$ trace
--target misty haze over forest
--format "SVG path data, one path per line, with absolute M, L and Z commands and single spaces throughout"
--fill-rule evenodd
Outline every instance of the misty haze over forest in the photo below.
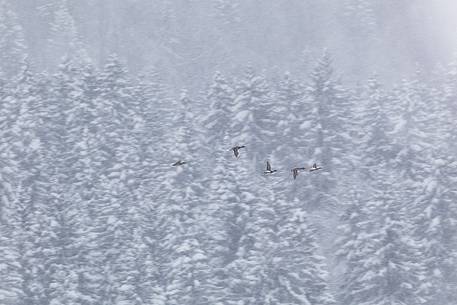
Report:
M 450 0 L 285 0 L 271 1 L 249 0 L 0 0 L 0 305 L 8 305 L 390 305 L 455 305 L 457 301 L 457 72 L 457 2 Z
M 63 55 L 84 52 L 95 65 L 102 65 L 108 55 L 115 53 L 125 60 L 130 71 L 136 73 L 146 68 L 155 67 L 167 81 L 174 85 L 191 87 L 208 83 L 207 76 L 217 71 L 226 73 L 239 72 L 248 62 L 271 75 L 289 71 L 300 77 L 306 76 L 325 47 L 333 56 L 338 73 L 347 81 L 360 81 L 375 72 L 390 84 L 415 71 L 417 65 L 429 73 L 437 64 L 449 63 L 457 46 L 455 13 L 457 6 L 452 0 L 425 1 L 387 0 L 382 1 L 344 0 L 238 1 L 194 1 L 190 0 L 156 1 L 129 0 L 123 1 L 103 1 L 83 0 L 77 1 L 15 0 L 10 2 L 23 29 L 26 50 L 38 71 L 45 69 L 53 71 Z

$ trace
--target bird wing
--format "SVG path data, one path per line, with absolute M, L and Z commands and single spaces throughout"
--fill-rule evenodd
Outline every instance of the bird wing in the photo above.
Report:
M 270 161 L 265 162 L 267 163 L 266 169 L 268 170 L 266 171 L 271 171 L 271 166 L 269 162 Z

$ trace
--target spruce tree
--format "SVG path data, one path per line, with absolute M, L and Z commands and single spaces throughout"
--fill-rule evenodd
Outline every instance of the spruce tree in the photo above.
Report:
M 305 144 L 308 140 L 307 133 L 310 127 L 309 116 L 309 109 L 305 106 L 304 94 L 304 87 L 287 72 L 281 80 L 280 80 L 274 93 L 275 102 L 270 112 L 274 113 L 275 121 L 278 128 L 275 129 L 276 136 L 270 138 L 275 147 L 274 154 L 278 157 L 274 158 L 279 162 L 281 166 L 288 167 L 297 159 L 301 157 L 303 153 L 309 146 Z
M 284 201 L 278 201 L 281 205 L 280 212 L 280 220 L 278 224 L 278 243 L 276 257 L 273 262 L 276 269 L 277 282 L 275 286 L 277 291 L 278 304 L 334 304 L 335 302 L 327 284 L 328 276 L 323 256 L 319 255 L 319 248 L 317 242 L 317 231 L 309 222 L 309 217 L 299 201 L 295 201 L 288 203 Z
M 16 170 L 15 200 L 9 209 L 9 222 L 13 240 L 12 249 L 17 249 L 19 254 L 17 268 L 21 278 L 21 295 L 19 300 L 26 304 L 42 304 L 48 300 L 47 288 L 49 284 L 45 259 L 46 251 L 43 236 L 51 230 L 45 225 L 50 218 L 46 213 L 47 201 L 50 184 L 45 173 L 46 169 L 43 144 L 40 138 L 40 130 L 42 130 L 42 119 L 44 111 L 42 104 L 42 97 L 38 88 L 42 84 L 39 77 L 33 75 L 28 66 L 24 66 L 11 96 L 13 104 L 9 109 L 10 119 L 9 130 L 12 141 L 9 143 L 11 151 L 12 161 L 17 165 Z
M 5 82 L 1 81 L 0 86 L 0 159 L 0 187 L 2 194 L 0 197 L 0 258 L 0 301 L 6 304 L 15 304 L 25 297 L 22 288 L 23 280 L 19 263 L 21 255 L 20 250 L 20 243 L 22 241 L 17 239 L 17 234 L 21 227 L 20 219 L 18 219 L 16 211 L 18 188 L 17 181 L 20 176 L 17 161 L 13 153 L 11 145 L 15 140 L 15 135 L 12 129 L 13 125 L 9 111 L 12 108 L 10 104 L 16 102 L 8 91 Z
M 334 78 L 331 57 L 325 50 L 324 53 L 311 74 L 310 84 L 307 89 L 308 101 L 308 111 L 311 112 L 311 124 L 307 127 L 309 134 L 311 151 L 309 151 L 307 156 L 308 167 L 314 163 L 321 164 L 325 169 L 319 174 L 312 178 L 311 186 L 320 190 L 318 192 L 314 192 L 312 197 L 307 196 L 307 201 L 314 207 L 319 206 L 334 207 L 336 202 L 336 196 L 345 194 L 344 193 L 338 194 L 337 182 L 336 178 L 342 171 L 346 172 L 352 168 L 350 151 L 352 147 L 352 139 L 350 134 L 352 130 L 351 115 L 351 100 L 346 92 L 338 83 Z
M 157 193 L 158 202 L 157 211 L 161 225 L 160 239 L 161 251 L 159 259 L 165 262 L 164 266 L 166 275 L 165 279 L 167 304 L 210 304 L 212 299 L 211 293 L 205 294 L 206 291 L 211 291 L 209 259 L 204 247 L 206 235 L 205 222 L 200 223 L 205 203 L 199 172 L 197 167 L 200 160 L 197 153 L 199 148 L 198 135 L 195 128 L 195 114 L 192 108 L 193 102 L 184 91 L 177 106 L 176 105 L 175 128 L 170 136 L 174 143 L 170 145 L 172 159 L 170 163 L 180 159 L 188 163 L 176 168 L 171 167 L 166 175 L 167 183 L 162 185 L 162 189 Z
M 134 242 L 134 233 L 139 225 L 137 221 L 140 217 L 137 196 L 130 188 L 138 183 L 133 168 L 138 168 L 138 156 L 133 138 L 130 131 L 134 122 L 130 117 L 135 117 L 135 109 L 133 99 L 133 90 L 124 68 L 115 57 L 111 57 L 106 64 L 104 70 L 96 80 L 99 85 L 94 93 L 96 97 L 94 100 L 96 116 L 88 131 L 92 133 L 94 149 L 91 161 L 97 170 L 97 176 L 93 191 L 97 205 L 88 210 L 92 216 L 92 223 L 90 229 L 90 237 L 87 241 L 87 251 L 84 258 L 94 268 L 88 268 L 86 277 L 91 281 L 85 287 L 96 302 L 130 302 L 135 305 L 140 300 L 135 284 L 135 280 L 138 276 L 138 271 L 134 268 L 136 260 L 137 246 Z
M 457 181 L 457 163 L 453 157 L 437 155 L 433 160 L 433 168 L 424 182 L 423 190 L 419 192 L 415 202 L 414 230 L 421 250 L 421 258 L 425 266 L 426 274 L 423 285 L 426 286 L 428 304 L 442 303 L 443 304 L 450 304 L 456 296 L 453 287 L 456 274 L 453 267 L 455 263 L 455 246 L 457 243 L 455 239 L 457 214 L 457 210 L 452 204 L 456 199 L 457 193 L 452 189 L 452 185 Z

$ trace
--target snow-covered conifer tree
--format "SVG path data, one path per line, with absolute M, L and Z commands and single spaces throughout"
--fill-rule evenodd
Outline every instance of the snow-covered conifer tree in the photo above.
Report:
M 279 304 L 334 304 L 335 302 L 331 294 L 327 283 L 328 277 L 323 257 L 319 254 L 319 247 L 317 243 L 317 234 L 316 230 L 309 222 L 309 217 L 299 201 L 297 200 L 289 203 L 282 202 L 280 209 L 280 220 L 277 225 L 278 227 L 278 244 L 273 263 L 277 272 L 275 278 L 277 282 L 275 286 Z
M 437 153 L 437 157 L 433 157 L 432 168 L 423 184 L 423 190 L 419 192 L 414 204 L 414 229 L 421 252 L 421 258 L 425 266 L 426 274 L 423 280 L 423 284 L 427 290 L 427 298 L 428 304 L 434 304 L 438 302 L 444 304 L 451 304 L 456 295 L 454 289 L 456 275 L 454 265 L 456 261 L 455 250 L 456 241 L 455 236 L 457 229 L 457 210 L 452 203 L 456 201 L 457 195 L 452 186 L 457 182 L 457 162 L 450 156 L 442 156 Z
M 336 176 L 343 171 L 347 171 L 351 169 L 351 157 L 350 152 L 352 144 L 351 131 L 352 131 L 351 112 L 351 101 L 348 95 L 345 91 L 337 82 L 334 78 L 331 58 L 326 50 L 311 74 L 311 78 L 308 90 L 308 108 L 312 119 L 311 124 L 307 127 L 310 129 L 309 136 L 313 141 L 309 144 L 312 148 L 305 160 L 309 163 L 308 167 L 313 163 L 321 164 L 325 169 L 318 175 L 311 179 L 313 187 L 319 189 L 312 198 L 307 197 L 313 206 L 332 206 L 335 202 L 334 197 L 339 191 L 335 188 L 337 184 Z

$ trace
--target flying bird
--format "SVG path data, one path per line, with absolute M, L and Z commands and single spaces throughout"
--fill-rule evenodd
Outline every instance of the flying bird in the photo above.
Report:
M 179 160 L 173 164 L 171 165 L 174 166 L 180 166 L 187 163 L 187 162 Z
M 290 171 L 292 171 L 294 180 L 295 180 L 298 175 L 299 171 L 300 170 L 304 170 L 307 168 L 303 167 L 298 167 L 294 168 Z
M 315 162 L 311 168 L 310 167 L 310 172 L 322 169 L 321 167 L 317 166 L 317 165 Z
M 245 148 L 245 145 L 241 145 L 243 146 L 235 146 L 231 148 L 233 149 L 231 149 L 234 153 L 235 157 L 238 158 L 239 156 L 239 151 L 241 148 Z
M 271 165 L 268 160 L 266 163 L 266 170 L 263 172 L 266 174 L 271 174 L 275 172 L 277 172 L 277 170 L 273 170 L 271 169 Z

